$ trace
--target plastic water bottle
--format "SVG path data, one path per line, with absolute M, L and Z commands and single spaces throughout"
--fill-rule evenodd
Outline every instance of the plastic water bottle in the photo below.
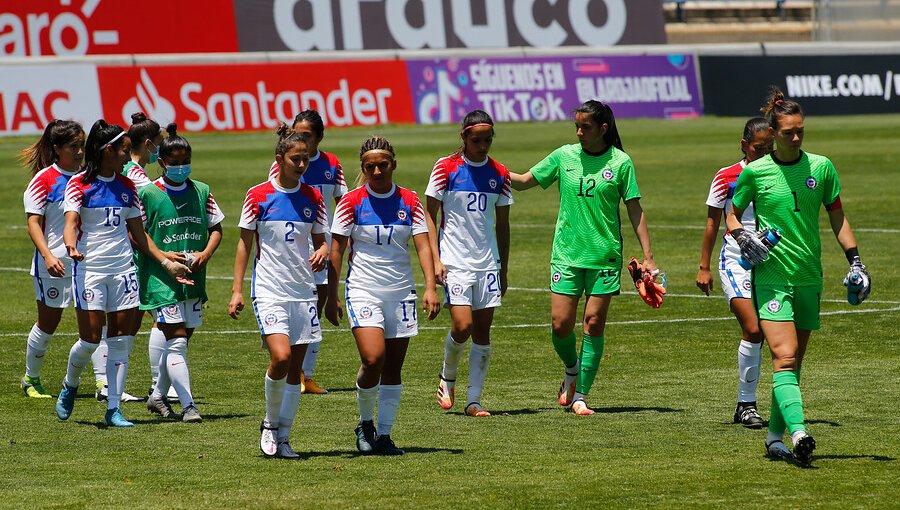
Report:
M 770 250 L 781 240 L 782 236 L 780 229 L 767 227 L 756 234 L 757 236 L 764 245 Z M 749 270 L 754 266 L 742 256 L 739 261 L 739 265 L 746 270 Z
M 848 302 L 852 305 L 860 305 L 859 295 L 862 290 L 863 284 L 862 274 L 854 273 L 848 277 Z

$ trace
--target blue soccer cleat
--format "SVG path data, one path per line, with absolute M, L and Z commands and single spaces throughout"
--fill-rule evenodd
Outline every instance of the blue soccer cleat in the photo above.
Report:
M 116 427 L 132 427 L 135 425 L 126 419 L 118 408 L 113 409 L 107 409 L 105 416 L 105 422 L 107 426 Z
M 58 418 L 63 421 L 67 420 L 70 416 L 74 407 L 74 402 L 77 392 L 77 387 L 72 387 L 65 384 L 64 385 L 60 393 L 55 407 Z

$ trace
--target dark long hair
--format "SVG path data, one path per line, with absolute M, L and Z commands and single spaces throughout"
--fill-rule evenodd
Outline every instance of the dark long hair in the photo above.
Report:
M 461 130 L 463 141 L 460 147 L 455 154 L 459 155 L 463 155 L 465 150 L 465 140 L 468 135 L 466 134 L 468 129 L 478 124 L 490 124 L 493 133 L 494 123 L 490 115 L 486 112 L 482 110 L 477 109 L 467 113 L 462 121 Z
M 283 122 L 276 131 L 278 138 L 275 148 L 275 153 L 283 157 L 292 146 L 296 143 L 302 143 L 308 146 L 308 140 L 306 136 L 300 132 L 296 132 L 285 124 Z
M 799 103 L 790 99 L 786 99 L 784 93 L 775 85 L 770 85 L 770 91 L 768 96 L 764 105 L 760 110 L 764 115 L 769 125 L 773 129 L 777 130 L 779 125 L 779 118 L 783 116 L 800 114 L 798 115 L 804 116 L 803 110 Z
M 137 112 L 131 115 L 132 123 L 128 130 L 128 136 L 132 142 L 132 153 L 140 153 L 145 140 L 151 140 L 160 134 L 160 127 L 157 122 L 147 117 L 145 113 L 141 112 Z
M 92 182 L 100 172 L 101 162 L 104 149 L 109 145 L 111 141 L 125 131 L 121 126 L 113 124 L 108 124 L 105 120 L 99 119 L 93 124 L 86 140 L 84 169 L 85 175 L 84 180 L 87 182 Z M 112 145 L 113 149 L 119 147 L 124 143 L 124 137 L 120 137 Z
M 580 105 L 575 111 L 575 113 L 585 113 L 590 115 L 598 127 L 605 123 L 608 125 L 608 129 L 604 136 L 604 141 L 608 146 L 611 145 L 623 151 L 621 139 L 616 124 L 615 118 L 612 110 L 609 105 L 597 100 L 588 100 Z
M 769 129 L 769 123 L 765 118 L 759 117 L 753 117 L 746 122 L 741 139 L 745 141 L 749 144 L 755 134 Z
M 76 139 L 78 135 L 84 133 L 82 126 L 77 121 L 54 119 L 47 124 L 40 139 L 20 152 L 19 158 L 24 167 L 29 168 L 33 175 L 58 161 L 58 157 L 53 146 L 62 146 L 70 143 Z
M 320 114 L 315 110 L 305 110 L 296 115 L 291 125 L 292 127 L 301 122 L 307 122 L 311 125 L 312 129 L 315 134 L 317 139 L 321 140 L 324 135 L 324 123 Z

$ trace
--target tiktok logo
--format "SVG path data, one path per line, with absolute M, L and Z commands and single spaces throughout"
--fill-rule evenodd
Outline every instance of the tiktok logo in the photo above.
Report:
M 422 72 L 424 81 L 431 84 L 431 88 L 419 97 L 417 112 L 418 119 L 420 124 L 449 123 L 454 121 L 453 114 L 454 101 L 457 105 L 463 102 L 464 97 L 462 89 L 450 79 L 450 75 L 446 68 L 438 68 L 426 67 Z
M 122 111 L 122 118 L 127 121 L 133 113 L 141 111 L 145 113 L 148 118 L 155 120 L 162 125 L 166 123 L 175 121 L 175 109 L 172 103 L 160 96 L 158 90 L 145 69 L 141 69 L 140 73 L 141 79 L 136 85 L 136 96 L 129 99 L 125 104 Z

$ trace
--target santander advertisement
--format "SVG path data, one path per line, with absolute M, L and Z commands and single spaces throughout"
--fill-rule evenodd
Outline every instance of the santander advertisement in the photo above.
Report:
M 170 66 L 120 67 L 97 67 L 104 115 L 108 121 L 128 125 L 132 112 L 143 111 L 161 124 L 176 122 L 186 131 L 244 131 L 274 129 L 282 121 L 289 123 L 297 112 L 307 109 L 314 109 L 320 112 L 326 125 L 334 127 L 377 125 L 387 123 L 413 123 L 416 119 L 412 107 L 405 64 L 400 61 L 369 61 L 361 62 Z
M 166 0 L 151 2 L 125 2 L 113 0 L 3 0 L 0 15 L 0 56 L 28 56 L 106 54 L 231 52 L 238 51 L 235 20 L 232 0 L 205 0 L 201 2 Z

